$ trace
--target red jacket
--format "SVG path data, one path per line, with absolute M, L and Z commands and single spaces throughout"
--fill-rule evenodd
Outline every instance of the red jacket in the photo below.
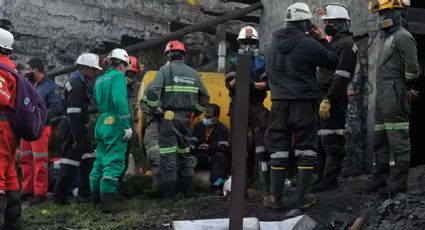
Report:
M 16 102 L 15 97 L 16 99 L 16 81 L 14 76 L 6 71 L 0 69 L 0 114 L 5 114 L 6 110 L 9 109 L 15 109 Z M 4 64 L 10 67 L 15 68 L 15 64 L 10 60 L 8 56 L 2 55 L 0 55 L 0 63 Z

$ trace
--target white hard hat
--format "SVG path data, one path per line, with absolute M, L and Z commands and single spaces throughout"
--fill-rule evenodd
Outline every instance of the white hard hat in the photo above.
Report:
M 5 49 L 12 50 L 13 50 L 12 46 L 14 42 L 14 38 L 12 34 L 8 31 L 1 28 L 0 29 L 0 47 Z
M 102 69 L 99 65 L 99 56 L 95 54 L 91 53 L 84 53 L 86 54 L 82 54 L 77 58 L 76 63 L 76 64 L 90 67 L 95 68 L 99 70 L 103 70 Z
M 350 20 L 350 16 L 348 11 L 346 7 L 340 4 L 332 3 L 327 5 L 326 4 L 324 14 L 321 18 L 322 20 L 341 19 Z
M 237 39 L 238 41 L 244 39 L 249 39 L 258 40 L 258 33 L 256 29 L 254 27 L 250 26 L 244 26 L 240 31 Z
M 113 50 L 112 50 L 108 57 L 108 59 L 113 58 L 115 58 L 122 61 L 126 62 L 128 66 L 130 64 L 129 57 L 128 53 L 123 49 L 117 48 Z
M 314 18 L 313 17 L 313 16 L 308 5 L 305 3 L 294 3 L 288 7 L 286 13 L 285 20 L 289 22 L 294 21 L 302 21 L 310 19 Z

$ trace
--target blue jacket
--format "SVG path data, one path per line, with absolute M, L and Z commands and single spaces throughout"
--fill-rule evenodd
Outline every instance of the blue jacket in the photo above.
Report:
M 210 127 L 214 129 L 207 140 L 206 136 L 206 127 L 202 122 L 198 122 L 200 123 L 195 124 L 191 137 L 191 141 L 192 149 L 194 149 L 200 145 L 206 143 L 210 146 L 208 152 L 209 154 L 213 154 L 217 152 L 220 152 L 228 156 L 230 155 L 229 134 L 229 131 L 225 125 L 221 122 L 217 122 Z
M 54 82 L 46 76 L 45 76 L 43 80 L 35 85 L 35 87 L 38 93 L 43 99 L 48 110 L 47 120 L 46 121 L 46 125 L 48 125 L 49 124 L 51 119 L 55 117 L 60 115 L 62 111 L 61 106 L 61 98 L 59 86 Z

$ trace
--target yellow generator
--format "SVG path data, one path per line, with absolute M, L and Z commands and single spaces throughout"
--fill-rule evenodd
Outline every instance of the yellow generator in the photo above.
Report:
M 213 103 L 219 105 L 221 109 L 220 120 L 222 122 L 229 128 L 230 126 L 230 120 L 228 114 L 230 98 L 228 95 L 228 91 L 225 85 L 224 78 L 225 80 L 224 73 L 206 72 L 200 72 L 200 76 L 202 81 L 207 89 L 210 96 L 210 103 Z M 144 93 L 144 91 L 147 87 L 153 80 L 156 75 L 156 71 L 148 71 L 144 76 L 142 83 L 141 83 L 138 95 L 138 101 L 140 101 Z M 143 125 L 145 124 L 143 112 L 139 110 L 138 113 L 139 120 L 138 127 L 139 140 L 142 141 L 142 137 L 144 128 Z M 270 99 L 269 93 L 265 101 L 265 106 L 270 109 L 271 104 Z M 193 123 L 196 123 L 202 119 L 202 116 L 197 118 L 197 120 Z

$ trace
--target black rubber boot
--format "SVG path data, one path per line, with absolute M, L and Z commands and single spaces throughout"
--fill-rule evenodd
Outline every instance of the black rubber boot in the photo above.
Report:
M 78 167 L 70 165 L 65 164 L 61 164 L 60 167 L 58 179 L 56 181 L 54 192 L 54 203 L 61 205 L 63 205 L 67 204 L 67 198 L 68 190 L 70 187 L 76 176 L 78 171 Z
M 114 213 L 124 210 L 124 207 L 121 201 L 122 201 L 121 196 L 115 193 L 102 193 L 101 196 L 101 212 L 105 214 Z
M 378 190 L 379 193 L 384 194 L 394 195 L 397 193 L 406 193 L 407 189 L 407 182 L 410 162 L 396 162 L 396 165 L 392 166 L 390 166 L 390 174 L 386 181 L 387 186 Z
M 21 208 L 20 193 L 19 189 L 14 191 L 6 191 L 5 197 L 6 199 L 6 205 L 4 211 L 4 220 L 3 224 L 2 229 L 7 230 L 19 230 L 23 229 L 22 225 L 20 221 L 21 213 Z
M 145 190 L 142 192 L 152 198 L 162 198 L 164 195 L 162 191 L 161 191 L 159 187 L 160 187 L 160 174 L 159 172 L 152 174 L 152 188 L 147 190 Z M 152 169 L 153 173 L 155 170 Z
M 314 168 L 313 166 L 299 166 L 298 169 L 298 174 L 297 195 L 297 206 L 299 209 L 303 209 L 308 208 L 312 206 L 316 203 L 316 197 L 312 194 L 310 193 L 310 189 L 312 177 L 313 176 Z
M 193 187 L 192 185 L 193 181 L 193 176 L 188 176 L 186 177 L 181 177 L 180 184 L 180 191 L 184 198 L 190 198 L 194 196 Z
M 328 156 L 326 160 L 324 171 L 323 179 L 320 183 L 316 185 L 311 188 L 311 192 L 315 193 L 318 192 L 327 191 L 335 189 L 339 187 L 338 179 L 337 179 L 341 171 L 342 165 L 342 159 L 339 158 L 334 156 Z
M 90 189 L 90 182 L 89 177 L 92 170 L 95 159 L 94 157 L 90 158 L 87 158 L 82 160 L 80 166 L 80 183 L 78 191 L 78 201 L 80 201 L 84 203 L 90 202 L 90 198 L 91 194 Z
M 282 167 L 271 167 L 271 184 L 270 189 L 271 195 L 267 196 L 263 199 L 263 203 L 266 207 L 275 209 L 279 209 L 282 208 L 282 194 L 284 187 L 284 183 L 286 179 L 287 175 L 287 169 Z
M 30 204 L 30 206 L 32 206 L 44 203 L 47 200 L 46 196 L 41 196 L 35 195 L 33 199 L 31 199 Z
M 169 199 L 175 200 L 174 199 L 176 198 L 177 190 L 177 181 L 162 181 L 161 186 L 161 190 L 162 190 L 164 194 L 164 198 Z
M 389 167 L 388 163 L 378 163 L 374 166 L 373 171 L 374 169 L 372 176 L 373 176 L 372 180 L 367 183 L 366 185 L 362 186 L 357 189 L 354 190 L 355 193 L 370 193 L 377 192 L 378 189 L 386 186 L 386 181 L 389 176 Z
M 4 223 L 4 209 L 6 202 L 5 196 L 4 194 L 0 194 L 0 223 Z
M 97 207 L 100 205 L 101 201 L 101 195 L 99 191 L 92 191 L 91 194 L 91 200 L 94 206 Z
M 259 181 L 261 194 L 262 198 L 263 198 L 270 195 L 270 176 L 271 178 L 270 168 L 267 163 L 268 162 L 262 161 L 259 164 Z

